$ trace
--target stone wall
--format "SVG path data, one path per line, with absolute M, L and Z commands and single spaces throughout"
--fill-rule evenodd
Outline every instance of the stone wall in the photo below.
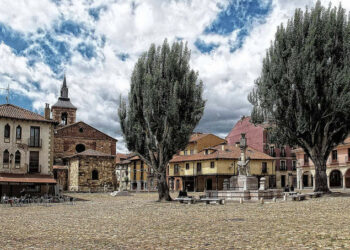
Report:
M 51 108 L 52 112 L 52 119 L 60 123 L 61 123 L 62 119 L 62 113 L 67 113 L 67 125 L 72 124 L 76 122 L 76 109 L 63 108 L 57 107 L 53 107 Z
M 98 151 L 106 154 L 115 155 L 116 153 L 116 140 L 109 136 L 94 128 L 83 122 L 78 122 L 78 123 L 56 130 L 55 134 L 55 138 L 54 149 L 55 158 L 60 158 L 60 157 L 73 155 L 77 153 L 76 148 L 77 144 L 82 144 L 85 146 L 85 150 L 90 149 Z
M 74 158 L 70 160 L 70 184 L 69 189 L 70 191 L 93 192 L 97 192 L 110 191 L 115 190 L 116 186 L 116 179 L 115 172 L 114 157 L 100 157 L 84 156 L 74 157 Z M 98 180 L 92 180 L 92 173 L 94 170 L 98 170 Z

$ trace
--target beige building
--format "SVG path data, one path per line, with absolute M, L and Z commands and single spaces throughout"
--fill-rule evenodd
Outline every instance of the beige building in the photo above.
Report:
M 124 154 L 118 153 L 116 155 L 116 176 L 117 186 L 119 190 L 130 190 L 131 178 L 131 172 L 129 168 L 129 164 L 131 164 L 131 161 L 127 159 L 132 155 L 128 154 Z
M 330 154 L 327 161 L 327 171 L 326 169 L 328 187 L 331 189 L 350 189 L 350 135 L 345 141 L 337 146 Z M 313 163 L 304 152 L 301 148 L 294 150 L 297 157 L 297 185 L 298 189 L 314 189 L 314 184 L 315 168 Z
M 53 121 L 33 112 L 11 104 L 0 105 L 0 136 L 4 138 L 0 140 L 0 193 L 10 196 L 18 196 L 21 190 L 25 189 L 27 192 L 40 193 L 53 192 L 53 186 L 56 182 L 53 178 L 52 174 L 53 152 Z

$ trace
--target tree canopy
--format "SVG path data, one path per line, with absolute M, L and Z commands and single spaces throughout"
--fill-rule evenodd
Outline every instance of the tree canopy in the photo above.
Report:
M 170 199 L 169 195 L 162 189 L 168 189 L 165 181 L 166 167 L 171 158 L 180 150 L 185 148 L 194 129 L 200 120 L 204 110 L 205 102 L 202 98 L 202 83 L 198 78 L 198 73 L 191 69 L 189 64 L 190 56 L 190 52 L 187 47 L 183 42 L 174 42 L 170 48 L 166 39 L 162 46 L 156 47 L 153 43 L 150 47 L 149 50 L 140 57 L 135 66 L 131 78 L 131 85 L 128 99 L 128 103 L 122 100 L 119 108 L 119 115 L 121 126 L 127 146 L 130 151 L 134 152 L 148 165 L 152 167 L 158 176 L 158 185 L 159 199 Z
M 253 122 L 260 123 L 268 119 L 274 123 L 273 131 L 277 140 L 281 143 L 300 146 L 313 161 L 316 168 L 315 178 L 316 182 L 316 190 L 323 191 L 328 191 L 325 171 L 327 159 L 332 149 L 346 138 L 350 130 L 350 22 L 341 5 L 337 8 L 330 6 L 325 9 L 318 0 L 315 7 L 304 12 L 300 9 L 296 10 L 294 15 L 286 25 L 281 24 L 277 29 L 274 40 L 269 48 L 263 61 L 263 68 L 260 76 L 255 82 L 255 87 L 248 97 L 249 101 L 253 104 L 252 117 Z

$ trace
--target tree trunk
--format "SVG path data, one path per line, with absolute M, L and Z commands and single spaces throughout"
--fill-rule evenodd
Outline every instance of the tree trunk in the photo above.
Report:
M 315 156 L 317 157 L 313 157 L 313 161 L 315 166 L 315 177 L 314 179 L 315 183 L 315 187 L 314 191 L 317 192 L 325 192 L 325 193 L 329 192 L 328 184 L 327 182 L 326 165 L 326 161 L 322 158 L 324 157 L 319 157 Z
M 158 201 L 172 201 L 172 199 L 169 193 L 169 189 L 168 185 L 166 181 L 166 177 L 164 173 L 158 175 L 158 185 L 157 183 L 158 189 L 158 194 L 159 196 Z

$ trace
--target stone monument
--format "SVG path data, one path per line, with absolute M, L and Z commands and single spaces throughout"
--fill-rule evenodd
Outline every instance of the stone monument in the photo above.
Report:
M 250 175 L 249 161 L 250 161 L 249 157 L 246 156 L 247 142 L 247 140 L 244 133 L 241 134 L 240 144 L 241 154 L 240 159 L 238 162 L 238 176 L 234 176 L 230 178 L 230 189 L 241 191 L 256 190 L 258 189 L 258 181 L 257 177 L 253 176 Z

